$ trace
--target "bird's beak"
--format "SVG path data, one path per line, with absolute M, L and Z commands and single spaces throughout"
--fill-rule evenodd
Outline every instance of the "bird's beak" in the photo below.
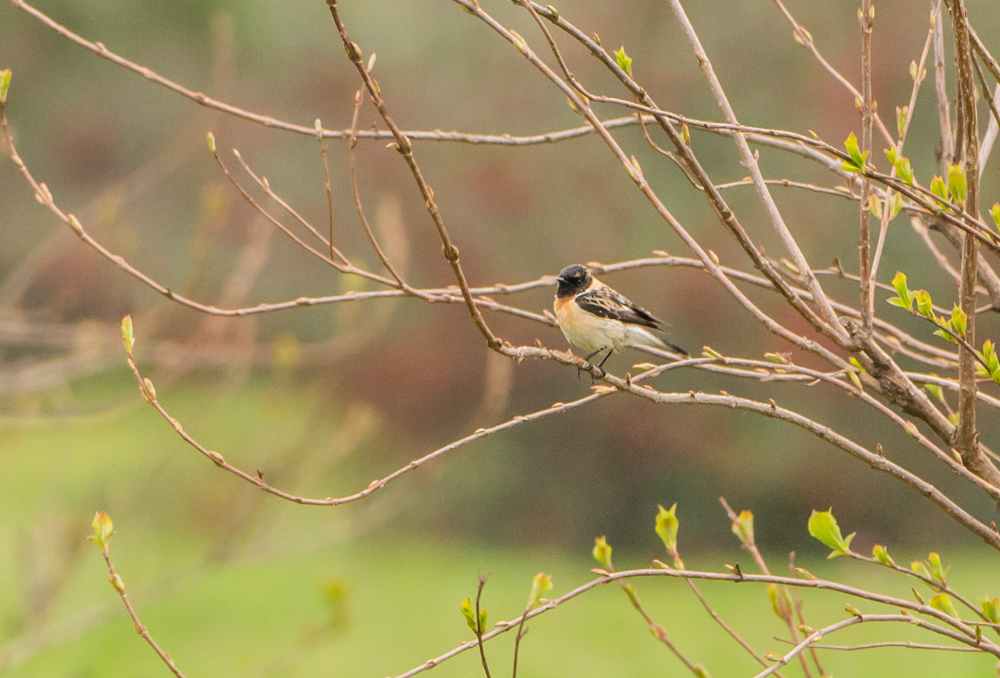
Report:
M 561 283 L 568 284 L 568 282 L 565 278 L 561 276 L 557 276 L 556 280 Z

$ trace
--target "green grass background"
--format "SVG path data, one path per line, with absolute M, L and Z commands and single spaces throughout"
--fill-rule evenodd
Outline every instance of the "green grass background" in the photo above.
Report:
M 462 599 L 475 593 L 478 571 L 490 573 L 483 600 L 492 621 L 515 618 L 524 607 L 533 574 L 543 570 L 554 577 L 553 598 L 593 578 L 589 549 L 546 549 L 528 546 L 501 547 L 450 538 L 412 520 L 420 504 L 449 488 L 447 473 L 422 484 L 402 480 L 356 505 L 315 509 L 287 504 L 227 476 L 180 441 L 171 428 L 123 384 L 110 380 L 91 394 L 120 404 L 102 414 L 61 420 L 31 419 L 3 423 L 5 476 L 17 479 L 0 498 L 0 597 L 4 635 L 0 643 L 0 671 L 9 676 L 156 676 L 168 672 L 134 630 L 110 584 L 98 548 L 85 540 L 94 509 L 107 509 L 117 523 L 110 553 L 144 624 L 188 676 L 397 676 L 471 637 L 458 608 Z M 531 622 L 519 664 L 519 676 L 621 676 L 682 675 L 684 668 L 651 634 L 616 584 L 594 590 Z M 280 400 L 272 383 L 252 381 L 226 390 L 195 383 L 161 388 L 160 398 L 205 441 L 232 440 L 223 452 L 235 457 L 263 441 L 271 451 L 291 450 L 308 430 L 306 392 Z M 659 578 L 634 581 L 648 610 L 692 661 L 702 662 L 714 676 L 752 676 L 760 668 L 710 620 L 684 582 Z M 833 675 L 985 676 L 995 663 L 989 656 L 894 649 L 821 653 L 824 668 Z M 761 652 L 786 652 L 790 648 L 773 637 L 786 635 L 761 586 L 703 582 L 699 586 L 716 611 Z M 909 580 L 871 566 L 810 556 L 797 562 L 816 574 L 911 599 Z M 973 546 L 944 552 L 952 584 L 973 599 L 1000 591 L 992 557 Z M 806 622 L 816 628 L 844 618 L 848 601 L 867 613 L 893 610 L 834 594 L 804 591 Z M 684 554 L 688 567 L 715 570 L 736 561 L 752 572 L 752 563 L 720 518 L 717 551 Z M 873 625 L 847 630 L 828 639 L 837 645 L 893 639 L 936 643 L 935 637 L 912 627 Z M 615 551 L 617 567 L 644 567 L 662 555 L 649 516 L 648 541 Z M 494 676 L 510 675 L 513 637 L 510 633 L 486 645 Z M 432 670 L 435 676 L 482 675 L 477 655 L 470 651 Z M 46 585 L 56 591 L 46 607 L 30 607 Z M 767 553 L 774 572 L 785 572 L 787 554 Z M 684 506 L 680 506 L 680 545 L 684 553 Z M 895 552 L 901 562 L 927 554 Z

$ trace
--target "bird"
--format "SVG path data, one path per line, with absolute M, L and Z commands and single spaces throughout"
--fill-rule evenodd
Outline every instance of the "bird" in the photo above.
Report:
M 669 348 L 684 355 L 689 355 L 685 350 L 654 335 L 650 330 L 662 331 L 663 322 L 644 309 L 593 276 L 587 267 L 580 265 L 570 265 L 563 269 L 557 277 L 558 285 L 553 305 L 558 325 L 565 337 L 571 344 L 589 352 L 585 359 L 589 362 L 595 355 L 608 351 L 597 367 L 601 369 L 612 353 L 624 347 L 643 345 Z

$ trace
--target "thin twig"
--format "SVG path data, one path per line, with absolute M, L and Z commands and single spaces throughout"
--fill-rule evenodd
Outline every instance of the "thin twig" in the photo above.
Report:
M 872 332 L 874 308 L 873 269 L 871 259 L 870 211 L 869 198 L 871 191 L 871 180 L 866 175 L 861 182 L 859 256 L 861 331 L 867 335 Z M 863 157 L 868 155 L 872 148 L 873 108 L 872 85 L 872 55 L 871 44 L 874 21 L 874 10 L 871 0 L 863 0 L 859 16 L 862 36 L 861 48 L 862 96 L 862 136 L 860 150 Z
M 922 628 L 954 639 L 968 646 L 1000 657 L 1000 646 L 984 638 L 977 638 L 974 629 L 967 624 L 929 606 L 821 579 L 802 579 L 769 575 L 740 574 L 693 571 L 663 567 L 620 571 L 612 573 L 602 573 L 599 577 L 537 607 L 527 615 L 528 619 L 544 614 L 593 589 L 624 579 L 665 576 L 671 578 L 784 585 L 812 589 L 833 591 L 896 608 L 900 608 L 931 617 L 940 622 L 941 626 L 930 624 L 922 619 L 907 615 L 892 615 L 892 620 L 884 620 L 918 625 Z M 394 678 L 408 678 L 433 668 L 453 657 L 477 646 L 477 641 L 469 641 L 404 673 L 400 674 Z M 496 628 L 483 636 L 484 642 L 516 628 L 520 621 L 519 617 L 511 621 L 497 623 Z M 866 615 L 870 617 L 886 617 L 889 615 Z
M 349 59 L 356 67 L 375 106 L 383 120 L 393 133 L 397 150 L 402 156 L 410 170 L 424 200 L 425 206 L 433 222 L 441 241 L 445 258 L 449 263 L 460 289 L 467 308 L 476 326 L 484 337 L 488 346 L 494 350 L 499 350 L 503 343 L 490 328 L 473 300 L 465 274 L 459 262 L 459 251 L 452 241 L 438 209 L 433 192 L 425 180 L 414 157 L 412 143 L 401 131 L 389 115 L 382 98 L 380 89 L 375 83 L 362 61 L 360 49 L 349 37 L 339 14 L 336 0 L 327 0 L 328 6 Z
M 178 678 L 184 678 L 183 674 L 175 664 L 167 652 L 160 648 L 147 629 L 141 622 L 127 595 L 124 583 L 121 577 L 117 574 L 110 558 L 109 551 L 106 544 L 102 546 L 102 554 L 107 567 L 109 580 L 121 599 L 134 625 L 136 631 L 155 652 L 172 673 Z
M 334 245 L 334 217 L 330 176 L 322 125 L 321 120 L 317 118 L 315 124 L 317 138 L 320 150 L 324 173 L 324 184 L 327 200 L 329 226 L 328 239 L 330 250 L 330 259 L 334 259 L 336 252 Z

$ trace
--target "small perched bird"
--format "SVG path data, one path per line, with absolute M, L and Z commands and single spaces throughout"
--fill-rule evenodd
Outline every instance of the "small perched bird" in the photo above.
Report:
M 590 353 L 584 359 L 589 360 L 603 351 L 608 351 L 597 367 L 601 368 L 613 352 L 627 346 L 645 345 L 671 349 L 687 356 L 686 351 L 655 336 L 650 330 L 662 331 L 662 322 L 647 311 L 595 278 L 584 265 L 572 265 L 563 269 L 557 278 L 558 286 L 554 302 L 554 310 L 558 324 L 567 340 L 572 344 Z

